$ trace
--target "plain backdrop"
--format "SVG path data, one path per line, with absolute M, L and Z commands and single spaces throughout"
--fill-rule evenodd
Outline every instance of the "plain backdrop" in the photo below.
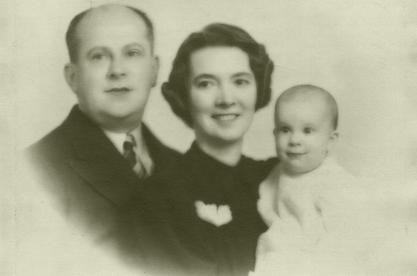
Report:
M 187 35 L 213 22 L 226 22 L 243 27 L 259 41 L 265 44 L 275 64 L 273 79 L 273 101 L 282 90 L 296 84 L 310 83 L 324 87 L 334 94 L 340 106 L 340 128 L 341 138 L 336 155 L 342 164 L 354 173 L 387 177 L 398 176 L 411 164 L 416 147 L 409 141 L 412 134 L 409 124 L 415 128 L 417 113 L 410 103 L 405 74 L 410 58 L 406 50 L 409 43 L 406 31 L 407 20 L 411 5 L 400 1 L 272 1 L 268 0 L 252 1 L 188 1 L 184 0 L 166 1 L 145 0 L 141 1 L 119 1 L 141 8 L 148 13 L 154 22 L 156 31 L 156 52 L 162 61 L 157 86 L 153 91 L 146 112 L 145 119 L 160 139 L 177 150 L 185 151 L 194 137 L 192 133 L 172 112 L 160 94 L 160 84 L 167 79 L 176 50 Z M 63 67 L 68 60 L 64 37 L 69 20 L 80 10 L 109 1 L 58 1 L 54 0 L 28 1 L 18 0 L 9 5 L 13 28 L 12 55 L 8 56 L 14 71 L 13 77 L 15 102 L 13 126 L 16 130 L 17 148 L 23 148 L 36 141 L 59 124 L 65 118 L 76 99 L 64 80 Z M 258 114 L 246 138 L 245 153 L 256 158 L 264 158 L 274 155 L 272 113 L 273 102 Z
M 216 0 L 147 0 L 135 1 L 112 1 L 127 4 L 144 10 L 154 22 L 156 35 L 156 52 L 161 61 L 158 83 L 152 92 L 145 116 L 145 120 L 158 137 L 168 145 L 184 152 L 193 140 L 193 134 L 172 112 L 160 94 L 160 84 L 166 80 L 177 49 L 186 36 L 212 22 L 223 22 L 237 25 L 245 29 L 257 40 L 264 44 L 275 64 L 273 76 L 273 97 L 270 105 L 258 113 L 245 140 L 244 153 L 250 156 L 263 159 L 275 155 L 272 133 L 273 125 L 272 112 L 273 102 L 284 89 L 296 84 L 309 83 L 321 86 L 333 93 L 340 107 L 340 140 L 335 154 L 340 163 L 354 174 L 392 180 L 392 189 L 397 189 L 404 179 L 413 178 L 417 163 L 417 9 L 414 1 L 402 0 L 327 0 L 311 0 L 307 1 L 287 0 L 228 1 Z M 14 179 L 19 164 L 13 157 L 16 152 L 37 141 L 63 121 L 76 99 L 64 80 L 63 68 L 68 59 L 64 38 L 67 27 L 72 17 L 79 12 L 91 6 L 96 6 L 111 1 L 63 0 L 7 0 L 0 3 L 0 84 L 2 88 L 0 95 L 0 109 L 5 116 L 0 120 L 1 164 L 4 164 L 5 179 Z M 4 197 L 3 206 L 19 206 L 20 192 L 12 189 L 13 181 L 7 181 L 14 194 Z M 15 224 L 3 231 L 3 236 L 13 236 Z M 10 220 L 9 214 L 2 212 L 2 221 Z

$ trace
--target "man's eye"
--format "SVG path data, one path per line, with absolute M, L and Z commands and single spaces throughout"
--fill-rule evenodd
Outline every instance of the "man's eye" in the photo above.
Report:
M 103 59 L 105 56 L 103 53 L 95 53 L 91 55 L 91 59 L 94 60 L 98 61 Z
M 142 56 L 143 54 L 143 52 L 139 50 L 129 50 L 127 53 L 128 56 L 131 57 Z

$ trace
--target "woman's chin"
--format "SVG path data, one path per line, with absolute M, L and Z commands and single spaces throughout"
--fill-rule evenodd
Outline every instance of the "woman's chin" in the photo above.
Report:
M 222 148 L 239 144 L 243 141 L 243 136 L 241 135 L 224 135 L 224 132 L 223 135 L 209 136 L 203 137 L 201 136 L 197 138 L 197 143 L 200 144 L 210 145 L 212 147 L 217 147 Z

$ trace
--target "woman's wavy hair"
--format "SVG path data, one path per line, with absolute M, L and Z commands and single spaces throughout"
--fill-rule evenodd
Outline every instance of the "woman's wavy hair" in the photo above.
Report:
M 255 109 L 257 110 L 265 106 L 269 103 L 271 96 L 271 77 L 274 67 L 272 60 L 269 57 L 263 45 L 257 42 L 244 30 L 236 26 L 222 23 L 214 23 L 207 26 L 200 31 L 190 34 L 181 45 L 173 62 L 173 66 L 167 82 L 163 83 L 162 88 L 163 95 L 171 107 L 174 113 L 179 117 L 190 127 L 192 127 L 192 122 L 189 110 L 189 93 L 190 57 L 193 52 L 199 49 L 207 47 L 224 46 L 237 47 L 248 54 L 250 67 L 254 74 L 257 87 L 257 99 Z

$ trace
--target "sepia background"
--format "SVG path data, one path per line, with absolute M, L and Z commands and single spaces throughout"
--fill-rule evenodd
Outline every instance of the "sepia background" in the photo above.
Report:
M 2 194 L 2 239 L 8 242 L 2 256 L 1 275 L 113 275 L 116 261 L 85 244 L 83 236 L 61 221 L 46 202 L 33 202 L 38 192 L 32 185 L 22 187 L 20 168 L 16 153 L 35 142 L 63 121 L 75 101 L 75 97 L 65 82 L 62 69 L 68 59 L 64 38 L 67 26 L 74 15 L 87 8 L 109 2 L 128 4 L 145 10 L 154 22 L 156 35 L 156 52 L 161 62 L 157 86 L 152 92 L 145 116 L 145 120 L 158 137 L 167 144 L 181 151 L 186 151 L 194 135 L 171 111 L 161 95 L 159 87 L 166 79 L 177 49 L 186 36 L 212 22 L 225 22 L 243 27 L 257 40 L 264 44 L 275 64 L 273 79 L 273 100 L 285 89 L 296 84 L 309 83 L 324 87 L 336 97 L 340 110 L 340 141 L 335 154 L 340 163 L 355 175 L 381 179 L 390 183 L 392 191 L 400 189 L 402 184 L 416 179 L 417 151 L 417 7 L 414 1 L 388 0 L 312 0 L 308 1 L 280 0 L 243 1 L 239 0 L 170 0 L 113 1 L 63 0 L 7 0 L 0 3 L 0 83 L 2 90 L 0 94 L 0 109 L 3 115 L 0 121 L 1 162 L 4 173 L 3 182 L 7 192 Z M 272 109 L 272 103 L 258 113 L 245 141 L 244 153 L 255 158 L 263 159 L 274 155 Z M 36 215 L 37 208 L 48 214 L 41 217 Z M 50 250 L 38 245 L 49 245 Z

